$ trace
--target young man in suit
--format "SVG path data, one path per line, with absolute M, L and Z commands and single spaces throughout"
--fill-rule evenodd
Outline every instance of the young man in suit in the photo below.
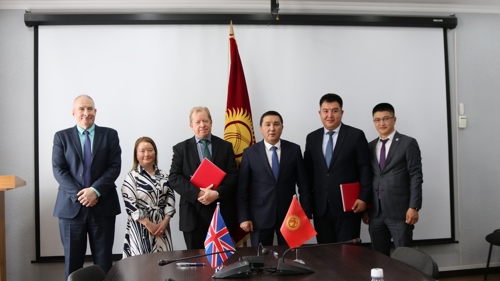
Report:
M 396 118 L 393 106 L 387 103 L 380 103 L 373 108 L 373 120 L 376 129 L 379 133 L 379 137 L 369 143 L 372 170 L 374 175 L 372 187 L 373 193 L 373 208 L 368 211 L 368 215 L 363 215 L 364 222 L 369 224 L 372 248 L 389 256 L 392 236 L 395 247 L 411 247 L 413 230 L 419 218 L 418 212 L 422 204 L 422 187 L 423 179 L 420 149 L 416 140 L 408 136 L 401 134 L 395 130 Z
M 180 195 L 179 228 L 183 233 L 187 249 L 204 249 L 204 243 L 216 206 L 216 201 L 220 201 L 220 212 L 229 230 L 236 222 L 235 196 L 238 172 L 234 154 L 232 144 L 212 134 L 212 120 L 209 109 L 205 107 L 194 107 L 190 113 L 190 125 L 194 133 L 193 137 L 179 143 L 173 147 L 173 155 L 169 177 L 170 186 Z M 194 174 L 204 157 L 209 159 L 227 174 L 215 191 L 212 188 L 213 184 L 206 187 L 196 187 L 190 182 L 190 178 Z
M 107 273 L 112 265 L 112 249 L 114 240 L 116 215 L 120 214 L 120 209 L 115 182 L 121 171 L 121 150 L 117 132 L 113 129 L 98 126 L 94 124 L 96 111 L 92 98 L 86 95 L 82 95 L 75 98 L 72 114 L 76 121 L 76 126 L 57 132 L 54 137 L 52 160 L 53 172 L 59 186 L 54 212 L 54 216 L 59 218 L 60 233 L 65 255 L 65 269 L 66 279 L 71 272 L 83 267 L 84 260 L 87 248 L 87 234 L 95 265 L 96 263 Z
M 319 113 L 323 127 L 308 134 L 305 147 L 304 158 L 308 179 L 309 186 L 312 187 L 312 194 L 314 210 L 314 223 L 317 234 L 317 243 L 328 243 L 341 242 L 360 237 L 361 214 L 366 209 L 366 205 L 371 199 L 371 187 L 372 175 L 367 141 L 364 133 L 360 130 L 342 123 L 343 109 L 343 102 L 340 96 L 333 94 L 326 94 L 319 101 L 320 108 Z M 360 195 L 352 207 L 352 211 L 344 212 L 340 190 L 340 184 L 360 182 Z
M 260 242 L 264 245 L 272 245 L 276 233 L 278 245 L 287 245 L 281 233 L 280 229 L 293 198 L 296 193 L 296 185 L 298 186 L 301 205 L 307 215 L 311 218 L 311 210 L 309 192 L 301 150 L 299 145 L 280 138 L 283 130 L 283 118 L 277 111 L 268 111 L 261 116 L 260 123 L 260 131 L 263 136 L 263 140 L 249 147 L 244 150 L 240 170 L 237 193 L 238 203 L 238 220 L 242 229 L 250 234 L 252 246 L 258 246 Z

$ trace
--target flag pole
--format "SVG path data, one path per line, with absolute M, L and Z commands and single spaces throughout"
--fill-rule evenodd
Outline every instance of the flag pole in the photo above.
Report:
M 242 158 L 243 150 L 255 143 L 255 137 L 248 91 L 241 61 L 234 33 L 233 25 L 231 19 L 230 23 L 229 44 L 229 59 L 228 92 L 225 116 L 224 139 L 232 144 L 236 162 L 239 168 Z M 242 230 L 239 225 L 235 225 L 232 233 L 236 246 L 240 246 L 246 243 L 250 234 Z

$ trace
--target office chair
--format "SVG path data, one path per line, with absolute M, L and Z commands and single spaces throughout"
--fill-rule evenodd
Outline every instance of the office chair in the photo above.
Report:
M 68 280 L 66 281 L 100 281 L 104 280 L 106 274 L 105 273 L 98 265 L 90 265 L 92 266 L 85 267 L 77 270 L 73 272 L 68 276 Z
M 486 266 L 484 280 L 487 280 L 488 271 L 491 255 L 493 245 L 500 246 L 500 229 L 498 229 L 489 234 L 485 237 L 486 241 L 490 243 L 489 251 L 488 255 L 487 264 Z
M 438 267 L 435 261 L 426 253 L 422 251 L 413 248 L 407 247 L 397 247 L 391 255 L 391 258 L 402 262 L 422 272 L 423 273 L 428 275 L 437 280 L 439 273 Z

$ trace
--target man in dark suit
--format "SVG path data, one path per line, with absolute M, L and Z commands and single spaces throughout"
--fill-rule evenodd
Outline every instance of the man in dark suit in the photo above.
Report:
M 374 175 L 372 187 L 373 191 L 373 208 L 368 212 L 368 216 L 364 215 L 364 222 L 369 224 L 372 248 L 389 256 L 392 236 L 395 247 L 411 247 L 414 226 L 418 221 L 418 212 L 422 204 L 422 187 L 423 179 L 420 149 L 416 140 L 408 136 L 401 134 L 395 130 L 396 118 L 393 106 L 387 103 L 382 103 L 375 106 L 373 110 L 373 120 L 376 128 L 379 133 L 379 137 L 369 143 L 372 170 Z
M 280 231 L 281 226 L 294 196 L 296 192 L 296 183 L 299 190 L 301 205 L 307 215 L 311 218 L 311 210 L 309 192 L 301 150 L 299 145 L 280 138 L 283 130 L 283 118 L 277 111 L 268 111 L 261 116 L 260 123 L 260 129 L 264 139 L 254 145 L 244 149 L 240 170 L 237 193 L 238 203 L 238 220 L 242 229 L 250 234 L 252 246 L 258 246 L 260 242 L 264 245 L 272 245 L 276 231 L 278 245 L 287 245 Z
M 372 177 L 368 147 L 366 137 L 362 131 L 353 127 L 341 123 L 343 114 L 342 108 L 343 104 L 341 97 L 335 94 L 326 94 L 319 100 L 320 107 L 319 114 L 324 127 L 310 133 L 307 137 L 304 158 L 309 184 L 312 188 L 312 193 L 314 209 L 314 225 L 317 232 L 317 243 L 329 243 L 346 241 L 360 236 L 361 213 L 366 209 L 366 205 L 371 199 L 371 185 Z M 352 211 L 344 212 L 341 197 L 340 184 L 360 182 L 360 195 L 352 207 Z
M 203 249 L 207 232 L 216 207 L 216 201 L 220 202 L 220 212 L 229 230 L 236 223 L 235 198 L 236 186 L 238 178 L 238 172 L 234 154 L 232 144 L 211 134 L 212 120 L 208 107 L 194 107 L 190 113 L 190 124 L 195 136 L 179 143 L 173 147 L 173 157 L 169 177 L 170 186 L 180 195 L 180 209 L 179 228 L 183 233 L 187 249 Z M 196 187 L 190 182 L 190 178 L 194 174 L 204 157 L 209 159 L 227 174 L 218 187 L 212 191 L 213 184 L 206 187 Z
M 60 234 L 65 254 L 65 273 L 67 278 L 70 273 L 83 267 L 84 260 L 87 248 L 87 234 L 95 265 L 99 265 L 107 273 L 112 265 L 112 252 L 115 230 L 115 216 L 120 213 L 120 209 L 115 182 L 120 173 L 121 167 L 121 150 L 117 132 L 112 129 L 98 126 L 94 124 L 96 110 L 92 98 L 86 95 L 82 95 L 75 98 L 72 114 L 78 124 L 74 127 L 57 132 L 54 137 L 52 158 L 53 172 L 59 186 L 54 212 L 54 216 L 59 217 Z

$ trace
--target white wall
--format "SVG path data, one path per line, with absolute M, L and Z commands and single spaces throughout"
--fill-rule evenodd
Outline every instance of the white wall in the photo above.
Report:
M 467 14 L 458 16 L 458 26 L 456 30 L 457 85 L 453 92 L 457 97 L 458 103 L 464 103 L 466 114 L 468 118 L 468 128 L 455 131 L 455 186 L 457 234 L 458 245 L 427 246 L 421 248 L 436 258 L 439 265 L 449 270 L 484 267 L 487 259 L 487 254 L 489 245 L 484 238 L 487 234 L 500 227 L 498 203 L 500 196 L 500 161 L 500 151 L 495 143 L 500 139 L 500 134 L 497 128 L 498 111 L 497 107 L 500 103 L 500 81 L 496 73 L 500 73 L 500 38 L 495 30 L 500 26 L 500 14 Z M 498 248 L 492 252 L 492 259 L 493 265 L 500 266 L 500 252 Z
M 496 148 L 500 133 L 496 128 L 497 113 L 494 107 L 500 104 L 500 80 L 497 75 L 500 71 L 500 38 L 497 31 L 500 24 L 500 14 L 457 14 L 458 26 L 456 30 L 457 46 L 457 88 L 453 87 L 451 102 L 464 102 L 469 128 L 458 131 L 454 128 L 455 190 L 457 244 L 440 245 L 420 247 L 435 258 L 442 270 L 452 270 L 485 267 L 488 245 L 484 239 L 485 235 L 500 227 L 499 220 L 498 201 L 500 197 L 500 172 L 500 150 Z M 26 180 L 28 186 L 6 192 L 7 280 L 64 280 L 63 263 L 41 264 L 30 264 L 35 257 L 34 208 L 34 162 L 33 65 L 33 29 L 25 26 L 23 20 L 24 10 L 0 10 L 0 174 L 15 174 Z M 493 249 L 492 266 L 500 266 L 500 249 Z M 432 120 L 427 120 L 424 107 L 421 116 L 414 116 L 432 127 Z M 450 32 L 450 44 L 452 44 L 454 31 Z
M 18 189 L 10 190 L 5 193 L 7 262 L 7 280 L 64 280 L 64 267 L 63 263 L 53 264 L 30 264 L 35 257 L 35 250 L 34 175 L 34 139 L 33 64 L 33 29 L 27 28 L 24 24 L 22 10 L 10 11 L 0 10 L 0 121 L 0 174 L 14 174 L 25 180 L 27 185 Z

